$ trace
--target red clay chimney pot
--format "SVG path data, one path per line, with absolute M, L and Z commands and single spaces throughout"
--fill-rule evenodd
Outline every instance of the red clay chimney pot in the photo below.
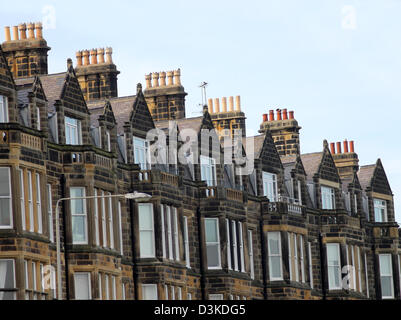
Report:
M 331 153 L 334 154 L 336 153 L 335 148 L 335 143 L 331 143 L 330 145 L 331 149 Z
M 283 109 L 283 120 L 288 120 L 288 114 L 287 109 Z
M 337 152 L 338 154 L 342 154 L 341 143 L 342 142 L 337 142 Z

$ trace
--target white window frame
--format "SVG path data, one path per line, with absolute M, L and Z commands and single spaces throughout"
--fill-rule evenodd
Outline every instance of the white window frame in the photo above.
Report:
M 178 228 L 178 211 L 176 207 L 173 207 L 174 226 L 174 235 L 175 253 L 175 260 L 178 261 L 179 261 L 180 256 L 179 251 L 179 247 Z
M 175 287 L 173 286 L 171 286 L 171 300 L 176 300 L 175 289 Z
M 216 160 L 213 158 L 207 156 L 201 155 L 200 158 L 200 162 L 201 180 L 206 182 L 207 186 L 209 187 L 213 187 L 217 185 L 216 164 Z
M 8 292 L 12 292 L 13 294 L 13 299 L 11 300 L 16 300 L 17 291 L 16 284 L 16 275 L 15 260 L 13 259 L 0 259 L 0 262 L 6 263 L 6 266 L 11 260 L 12 264 L 12 268 L 13 272 L 12 276 L 13 284 L 13 288 L 0 288 L 0 296 L 2 299 L 0 299 L 0 301 L 3 300 L 3 294 L 3 293 Z
M 277 179 L 277 175 L 272 173 L 267 172 L 263 172 L 263 195 L 268 198 L 270 202 L 276 202 L 278 199 L 278 190 Z
M 139 228 L 140 248 L 140 257 L 143 258 L 154 258 L 156 250 L 155 249 L 155 239 L 154 218 L 154 213 L 153 204 L 151 203 L 138 203 L 138 214 Z M 141 229 L 141 225 L 140 221 L 141 217 L 141 208 L 144 207 L 148 207 L 150 208 L 151 216 L 151 228 L 149 229 Z M 152 245 L 151 250 L 152 250 L 150 254 L 144 254 L 142 249 L 141 246 L 141 233 L 151 233 Z
M 98 192 L 96 188 L 94 190 L 94 197 L 95 195 L 94 202 L 94 211 L 95 229 L 95 242 L 96 246 L 98 246 L 100 245 L 99 226 L 99 208 L 98 201 L 99 203 L 99 198 L 95 198 L 98 196 Z
M 105 300 L 110 300 L 110 292 L 109 279 L 109 275 L 107 274 L 106 273 L 104 277 L 105 279 Z
M 8 97 L 1 95 L 0 96 L 0 123 L 5 123 L 9 122 L 8 107 Z
M 47 192 L 47 196 L 48 214 L 49 238 L 51 242 L 54 242 L 54 236 L 53 219 L 53 215 L 52 196 L 52 188 L 51 184 L 47 184 L 47 189 L 46 187 Z
M 361 252 L 359 246 L 357 246 L 357 253 L 358 269 L 357 268 L 358 276 L 358 291 L 362 293 L 363 289 L 362 288 L 362 279 L 361 274 L 362 274 L 361 257 Z
M 122 210 L 121 201 L 118 201 L 118 215 L 119 239 L 119 243 L 120 253 L 122 256 L 124 255 L 123 240 L 122 220 Z
M 230 223 L 229 219 L 225 219 L 226 223 L 227 242 L 227 260 L 228 270 L 232 270 L 231 252 L 231 248 L 230 233 Z
M 148 141 L 144 139 L 137 137 L 133 136 L 133 149 L 134 163 L 139 165 L 142 171 L 143 170 L 149 170 L 150 168 L 150 162 L 149 145 Z M 141 153 L 143 157 L 144 162 L 141 162 L 136 155 L 136 154 L 140 155 L 138 154 Z
M 168 242 L 169 252 L 168 257 L 169 255 L 169 260 L 173 260 L 174 259 L 173 246 L 173 236 L 171 218 L 171 212 L 172 208 L 170 206 L 166 206 L 167 212 L 167 216 Z
M 71 232 L 73 243 L 78 245 L 83 244 L 88 244 L 88 225 L 87 216 L 86 199 L 79 199 L 77 200 L 70 200 L 71 220 Z M 84 225 L 85 223 L 84 229 L 84 233 L 85 231 L 84 238 L 86 238 L 82 241 L 78 241 L 74 240 L 73 225 L 73 217 L 75 216 L 80 217 L 84 217 Z M 82 201 L 83 213 L 77 214 L 72 212 L 72 201 Z M 86 195 L 86 188 L 84 187 L 70 187 L 70 196 L 72 192 L 72 189 L 80 189 L 84 192 L 82 192 L 82 196 L 85 197 Z
M 219 301 L 223 300 L 223 294 L 209 294 L 209 300 L 221 300 Z
M 165 300 L 169 300 L 169 293 L 168 286 L 166 285 L 164 285 Z
M 177 300 L 181 301 L 182 299 L 182 289 L 181 287 L 177 287 Z
M 301 282 L 304 283 L 305 283 L 305 268 L 304 251 L 304 239 L 303 235 L 300 235 L 299 237 L 300 253 L 300 257 L 301 275 Z
M 117 299 L 116 294 L 116 278 L 113 274 L 111 277 L 112 283 L 111 290 L 112 288 L 111 294 L 111 298 L 112 300 L 116 300 Z
M 254 260 L 253 243 L 253 234 L 252 230 L 248 230 L 248 242 L 249 252 L 250 270 L 250 276 L 253 281 L 255 279 L 254 266 Z
M 91 300 L 92 299 L 91 286 L 91 273 L 89 272 L 75 272 L 74 275 L 75 293 L 74 298 L 75 296 L 75 300 Z M 82 276 L 86 276 L 87 283 L 88 287 L 88 291 L 89 297 L 86 299 L 87 298 L 79 299 L 77 297 L 77 281 L 81 282 L 83 281 L 76 278 L 78 278 L 77 275 Z
M 235 271 L 239 271 L 238 256 L 237 237 L 236 223 L 235 221 L 231 221 L 232 233 L 232 250 L 234 257 L 234 269 Z
M 99 296 L 99 300 L 103 300 L 103 296 L 102 281 L 102 274 L 100 273 L 98 273 L 98 284 Z
M 42 218 L 42 206 L 41 195 L 41 191 L 40 174 L 38 173 L 35 174 L 36 190 L 36 209 L 38 229 L 38 232 L 40 235 L 43 231 Z
M 301 180 L 297 180 L 298 190 L 298 199 L 299 205 L 302 205 L 302 187 Z
M 243 233 L 242 222 L 238 222 L 239 236 L 239 244 L 240 254 L 241 268 L 241 272 L 244 273 L 245 273 L 245 265 L 244 250 Z
M 289 258 L 288 256 L 289 266 L 289 273 L 290 281 L 293 281 L 293 268 L 292 264 L 293 258 L 292 250 L 293 244 L 292 238 L 292 233 L 289 232 L 287 233 L 288 237 L 288 252 Z
M 106 200 L 105 197 L 104 199 L 105 193 L 102 189 L 101 191 L 101 202 L 102 226 L 102 246 L 105 248 L 109 247 L 108 246 L 107 236 L 106 221 Z
M 385 277 L 390 277 L 391 291 L 391 296 L 383 296 L 383 287 L 381 287 L 382 293 L 382 299 L 394 299 L 394 279 L 393 274 L 392 259 L 392 255 L 390 254 L 380 254 L 379 257 L 380 278 L 380 282 L 382 282 L 382 278 Z M 382 262 L 382 258 L 389 258 L 389 266 L 391 273 L 389 274 L 383 274 Z
M 314 289 L 313 272 L 313 266 L 312 253 L 312 249 L 311 242 L 308 242 L 308 249 L 309 267 L 309 275 L 310 285 L 311 289 Z
M 28 184 L 28 199 L 29 217 L 29 224 L 30 226 L 29 230 L 30 232 L 34 232 L 34 217 L 33 198 L 32 177 L 32 171 L 27 170 Z
M 164 207 L 166 207 L 162 204 L 161 203 L 160 211 L 161 221 L 162 239 L 162 250 L 163 258 L 165 258 L 167 257 L 166 252 L 166 237 L 165 226 L 164 211 L 165 213 Z
M 22 229 L 25 230 L 26 230 L 26 217 L 25 202 L 25 198 L 24 179 L 24 170 L 20 168 L 18 170 L 19 181 L 20 183 L 20 202 Z
M 142 300 L 158 300 L 158 289 L 156 284 L 143 284 L 141 285 L 142 291 Z M 153 292 L 150 293 L 154 296 L 150 297 L 145 296 L 147 295 L 146 290 L 149 289 L 153 289 Z
M 0 170 L 6 170 L 8 175 L 8 182 L 9 190 L 9 194 L 5 196 L 1 196 L 0 194 L 0 199 L 8 199 L 9 205 L 9 216 L 10 224 L 8 225 L 0 225 L 0 229 L 11 229 L 14 227 L 13 218 L 13 206 L 12 197 L 11 178 L 11 171 L 9 167 L 0 167 Z
M 387 202 L 386 201 L 386 200 L 374 198 L 373 200 L 374 206 L 374 214 L 375 222 L 382 223 L 388 222 Z M 379 215 L 376 210 L 380 210 L 381 211 Z
M 106 132 L 106 141 L 107 145 L 106 146 L 106 150 L 109 152 L 111 152 L 111 139 L 110 132 L 108 129 Z
M 335 189 L 331 187 L 325 186 L 321 186 L 322 207 L 323 210 L 335 210 L 336 208 L 335 193 Z
M 41 130 L 41 121 L 40 108 L 38 107 L 36 107 L 37 124 L 36 128 L 37 130 Z
M 267 237 L 268 245 L 268 249 L 269 269 L 269 280 L 272 281 L 282 281 L 283 279 L 283 269 L 282 256 L 281 237 L 281 233 L 279 232 L 268 232 Z M 280 276 L 278 277 L 273 277 L 272 272 L 272 267 L 271 269 L 272 263 L 272 258 L 275 257 L 279 257 L 280 269 Z M 279 252 L 274 254 L 270 251 L 272 251 L 270 247 L 270 240 L 273 235 L 278 235 L 278 246 Z
M 69 145 L 82 145 L 82 138 L 81 121 L 78 119 L 66 116 L 65 117 L 65 134 L 66 144 Z M 76 124 L 71 122 L 76 121 Z M 75 141 L 71 140 L 74 139 Z
M 114 227 L 113 210 L 113 206 L 112 199 L 110 196 L 108 199 L 108 209 L 108 224 L 110 239 L 110 244 L 109 244 L 111 249 L 114 249 Z M 111 194 L 109 191 L 106 195 L 111 196 Z
M 365 269 L 365 274 L 366 290 L 366 295 L 368 299 L 370 297 L 369 284 L 368 272 L 367 263 L 367 256 L 366 251 L 364 255 Z
M 341 281 L 342 277 L 341 270 L 341 263 L 340 248 L 340 244 L 338 243 L 328 243 L 326 244 L 327 256 L 327 264 L 328 278 L 329 290 L 340 290 L 342 289 L 342 285 Z M 329 262 L 329 248 L 331 247 L 335 248 L 337 256 L 337 259 L 338 265 L 331 265 Z M 330 283 L 330 275 L 329 277 L 330 272 L 337 272 L 338 276 L 339 282 L 338 286 L 335 284 Z
M 188 225 L 188 217 L 184 216 L 184 242 L 185 252 L 186 266 L 187 268 L 191 268 L 190 261 L 190 251 L 189 244 Z
M 210 246 L 217 246 L 217 252 L 218 262 L 217 266 L 209 266 L 209 261 L 207 261 L 208 269 L 211 270 L 217 270 L 221 269 L 221 256 L 220 243 L 219 224 L 219 219 L 217 218 L 205 218 L 204 222 L 205 230 L 205 236 L 206 248 Z M 207 237 L 206 230 L 207 232 L 206 223 L 208 221 L 216 221 L 215 225 L 216 237 L 217 241 L 215 242 L 207 242 Z

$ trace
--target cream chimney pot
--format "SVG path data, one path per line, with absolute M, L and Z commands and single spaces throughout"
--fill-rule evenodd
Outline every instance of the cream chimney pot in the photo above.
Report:
M 6 42 L 11 41 L 11 38 L 10 27 L 6 26 L 8 27 L 5 27 L 5 40 Z
M 159 87 L 159 73 L 155 72 L 153 74 L 152 72 L 153 86 L 154 87 Z
M 229 98 L 229 111 L 232 112 L 234 111 L 234 98 L 235 97 L 231 96 Z
M 76 52 L 77 66 L 77 67 L 82 66 L 82 57 L 83 59 L 82 54 L 82 53 L 83 52 L 80 51 Z
M 180 69 L 176 70 L 174 72 L 174 81 L 175 85 L 179 85 L 180 87 L 181 83 L 181 74 Z
M 224 97 L 222 99 L 222 112 L 226 113 L 227 111 L 227 99 L 228 98 Z
M 216 98 L 215 101 L 215 111 L 216 113 L 220 113 L 220 102 L 218 98 Z
M 18 26 L 13 26 L 13 39 L 14 41 L 19 40 Z
M 105 49 L 106 57 L 106 63 L 111 64 L 113 63 L 112 58 L 112 54 L 113 52 L 111 47 L 109 47 Z
M 89 61 L 89 52 L 88 50 L 84 50 L 82 53 L 83 59 L 83 65 L 86 66 L 90 64 Z
M 33 39 L 35 38 L 34 29 L 35 31 L 34 26 L 34 24 L 33 23 L 29 23 L 27 26 L 28 34 L 28 39 Z
M 166 72 L 160 72 L 160 85 L 161 87 L 165 87 L 166 85 Z
M 213 112 L 213 99 L 208 99 L 208 109 L 210 114 L 213 114 L 214 110 Z
M 25 40 L 26 38 L 26 24 L 20 24 L 18 28 L 20 33 L 20 38 L 21 40 Z
M 105 63 L 104 52 L 104 48 L 98 48 L 97 51 L 98 60 L 98 64 L 103 64 Z
M 91 58 L 91 63 L 92 65 L 96 65 L 98 63 L 97 60 L 97 51 L 96 49 L 92 49 L 90 52 Z
M 146 88 L 152 88 L 151 80 L 152 78 L 151 72 L 150 74 L 146 74 L 145 77 L 146 84 Z
M 36 24 L 35 22 L 36 38 L 39 39 L 43 39 L 42 28 L 43 30 L 42 24 L 41 22 L 37 22 Z
M 173 75 L 173 71 L 168 71 L 167 74 L 168 84 L 167 82 L 168 86 L 170 86 L 174 85 L 173 79 L 174 73 Z
M 241 111 L 241 103 L 240 96 L 236 96 L 236 111 L 239 112 Z

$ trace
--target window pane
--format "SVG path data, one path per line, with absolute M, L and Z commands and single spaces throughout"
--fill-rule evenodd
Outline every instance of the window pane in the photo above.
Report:
M 11 210 L 10 203 L 10 199 L 1 199 L 0 197 L 0 226 L 9 226 L 11 225 L 11 221 L 10 208 Z
M 152 208 L 150 204 L 140 204 L 138 205 L 139 213 L 139 224 L 140 230 L 149 230 L 153 229 L 153 225 Z
M 219 246 L 217 245 L 208 245 L 207 248 L 207 257 L 208 267 L 219 267 Z
M 153 248 L 153 231 L 141 231 L 140 234 L 140 252 L 142 257 L 147 257 L 152 256 L 154 255 Z
M 381 279 L 382 295 L 382 297 L 392 297 L 392 277 L 383 277 L 382 275 Z
M 156 300 L 158 299 L 157 292 L 157 285 L 142 285 L 142 299 L 145 300 Z
M 390 275 L 392 274 L 391 265 L 391 260 L 389 255 L 380 255 L 380 273 L 383 275 Z
M 6 197 L 10 196 L 10 185 L 9 172 L 9 168 L 0 168 L 0 197 Z
M 280 278 L 281 276 L 281 258 L 280 256 L 276 256 L 274 257 L 270 257 L 270 272 L 271 278 Z
M 0 260 L 0 289 L 11 289 L 15 288 L 14 279 L 14 261 L 12 260 Z
M 87 300 L 91 299 L 90 286 L 90 274 L 88 273 L 76 273 L 74 274 L 75 294 L 75 299 L 78 300 Z
M 269 241 L 269 250 L 270 254 L 280 254 L 280 250 L 279 233 L 269 233 L 268 237 Z
M 205 219 L 205 232 L 206 242 L 216 242 L 218 241 L 217 232 L 217 220 L 215 219 Z
M 85 232 L 86 230 L 85 221 L 86 223 L 86 217 L 84 216 L 73 216 L 72 219 L 73 237 L 73 241 L 76 242 L 85 242 L 86 240 Z

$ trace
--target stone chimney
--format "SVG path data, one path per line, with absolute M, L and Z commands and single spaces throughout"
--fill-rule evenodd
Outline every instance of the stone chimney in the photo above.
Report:
M 347 178 L 352 178 L 355 172 L 359 172 L 359 160 L 358 156 L 355 152 L 354 141 L 348 142 L 346 139 L 343 143 L 339 142 L 335 143 L 331 143 L 331 152 L 337 168 L 340 176 L 342 179 Z M 337 146 L 337 148 L 334 147 Z

